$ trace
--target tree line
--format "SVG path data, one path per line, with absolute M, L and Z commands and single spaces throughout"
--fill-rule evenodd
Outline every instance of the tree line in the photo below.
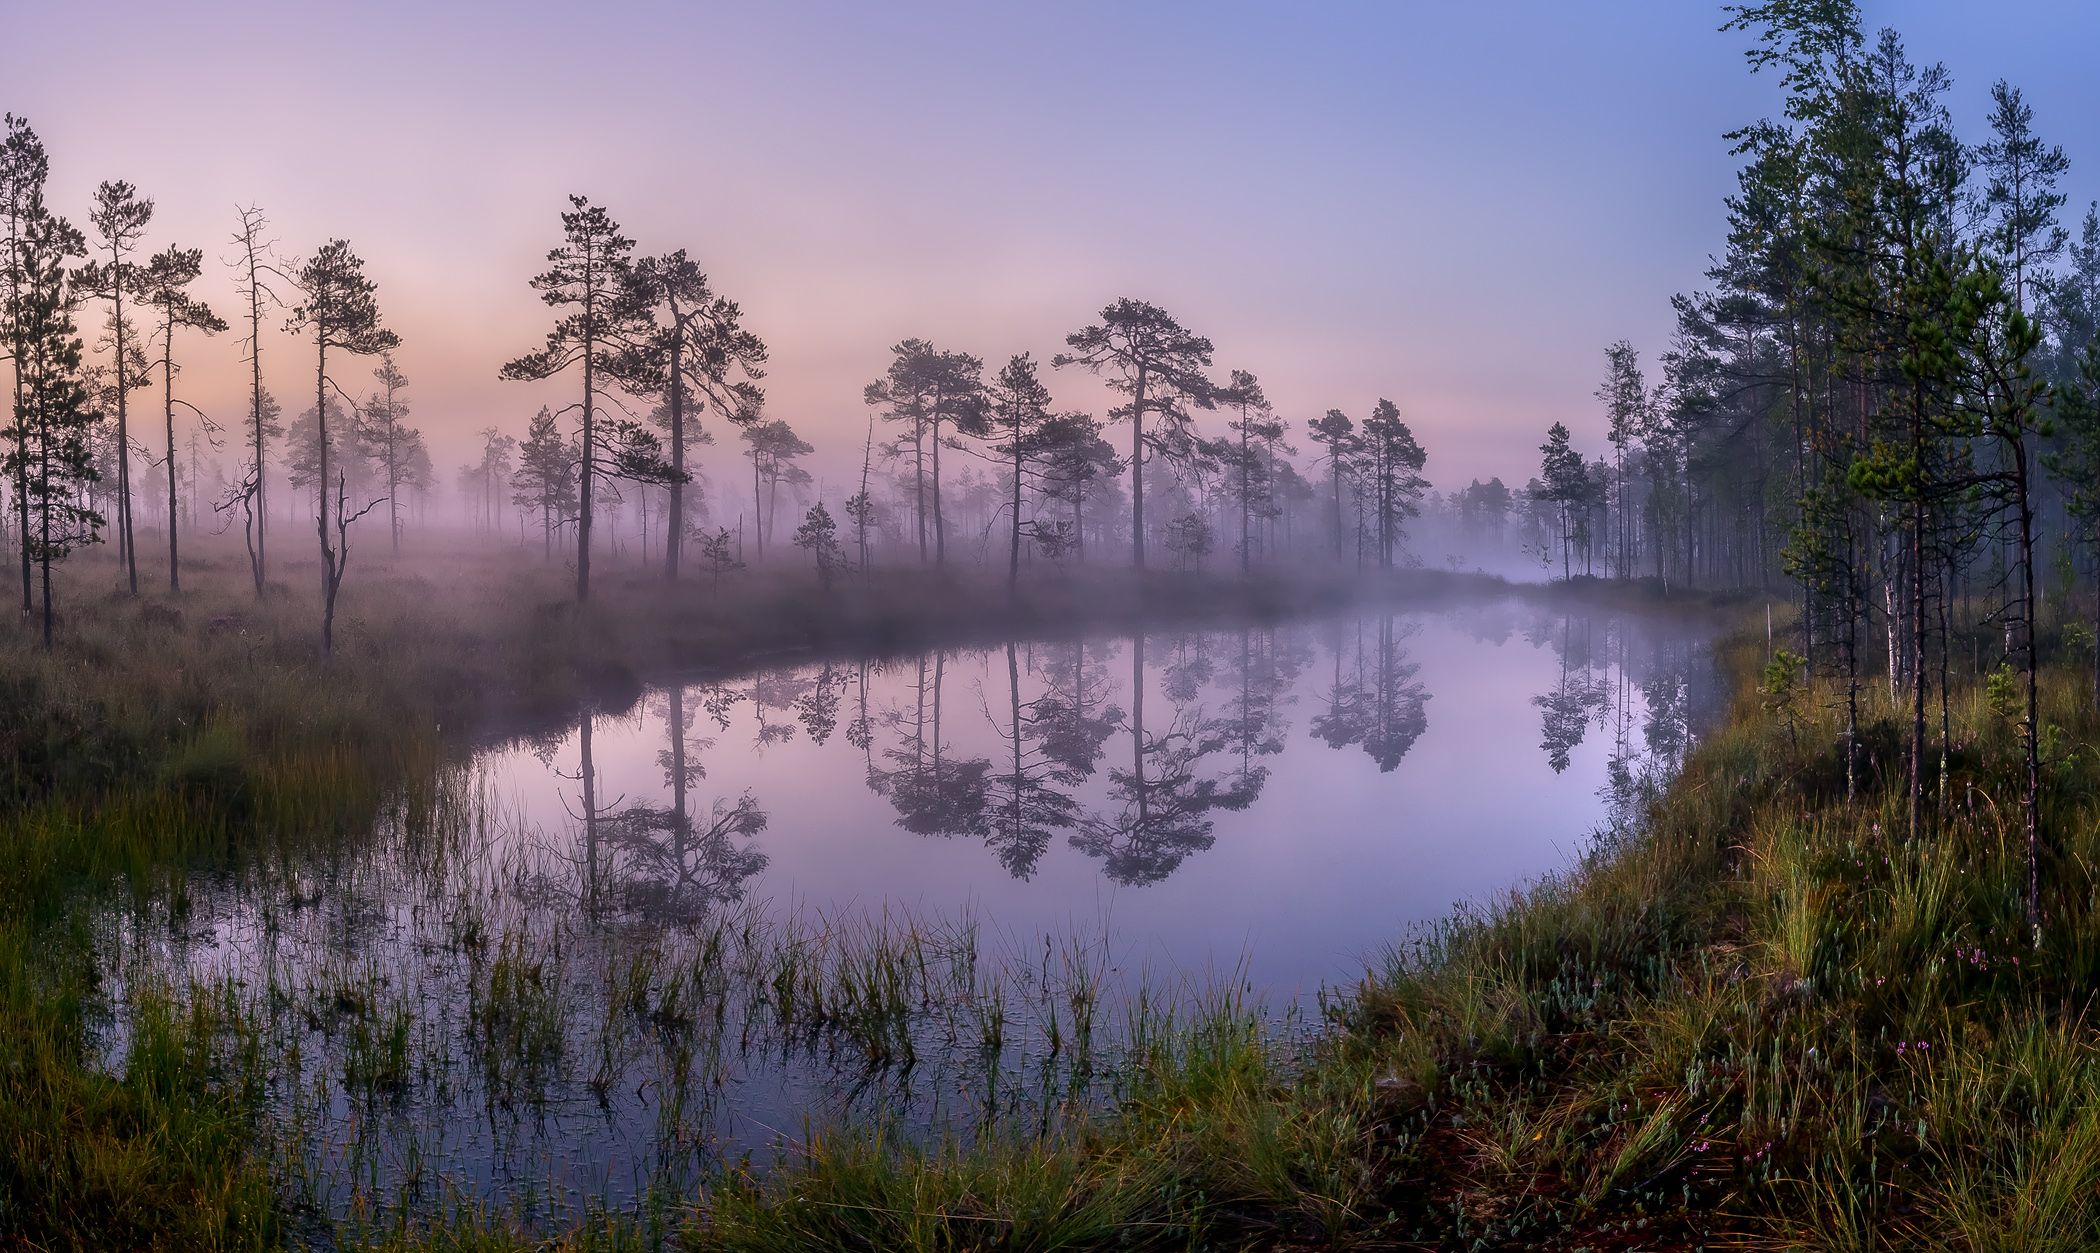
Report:
M 557 244 L 529 285 L 555 314 L 544 342 L 500 367 L 505 381 L 569 380 L 573 401 L 538 412 L 519 435 L 490 427 L 455 482 L 464 515 L 482 528 L 532 524 L 544 553 L 573 563 L 577 599 L 588 598 L 601 518 L 632 528 L 668 580 L 696 564 L 715 576 L 788 546 L 803 551 L 826 582 L 891 550 L 935 567 L 949 562 L 958 504 L 988 553 L 993 532 L 1010 581 L 1026 562 L 1085 560 L 1088 547 L 1125 540 L 1134 566 L 1161 546 L 1184 568 L 1229 542 L 1242 570 L 1331 538 L 1333 554 L 1380 568 L 1408 560 L 1403 537 L 1429 494 L 1424 451 L 1393 402 L 1381 399 L 1360 425 L 1336 409 L 1303 425 L 1322 451 L 1325 502 L 1252 372 L 1213 376 L 1211 343 L 1153 303 L 1119 298 L 1043 362 L 1023 351 L 991 371 L 980 356 L 906 338 L 862 396 L 870 416 L 856 488 L 832 510 L 818 498 L 785 538 L 778 531 L 780 496 L 807 503 L 813 445 L 765 406 L 766 344 L 684 249 L 646 257 L 603 207 L 574 196 Z M 410 421 L 409 382 L 362 256 L 340 237 L 297 259 L 280 250 L 260 209 L 238 210 L 225 258 L 238 306 L 222 313 L 193 293 L 207 266 L 203 249 L 152 240 L 155 202 L 126 181 L 104 181 L 92 193 L 83 233 L 49 207 L 46 149 L 26 120 L 8 115 L 0 155 L 0 319 L 15 392 L 4 457 L 25 616 L 40 617 L 47 645 L 56 619 L 50 569 L 84 545 L 112 541 L 127 592 L 140 590 L 141 534 L 156 525 L 164 537 L 166 590 L 180 594 L 185 531 L 240 528 L 257 596 L 266 594 L 283 523 L 304 526 L 319 561 L 322 648 L 332 650 L 335 615 L 360 523 L 383 517 L 392 551 L 439 485 L 427 440 Z M 204 342 L 231 331 L 248 376 L 245 415 L 209 415 L 185 395 L 180 376 Z M 719 431 L 737 433 L 753 505 L 736 527 L 702 525 L 711 511 L 698 456 Z M 264 329 L 277 324 L 310 350 L 311 404 L 291 420 L 265 378 L 306 367 L 264 358 Z M 1093 375 L 1117 402 L 1100 415 L 1054 404 L 1050 375 Z M 103 329 L 90 352 L 82 326 L 94 319 Z
M 2036 815 L 2047 736 L 2037 697 L 2048 583 L 2067 604 L 2081 566 L 2100 560 L 2100 205 L 2088 208 L 2075 234 L 2064 224 L 2066 154 L 2043 138 L 2019 87 L 1997 81 L 1980 135 L 1962 138 L 1948 102 L 1953 83 L 1942 65 L 1917 63 L 1893 29 L 1868 37 L 1851 2 L 1772 1 L 1728 6 L 1724 29 L 1749 35 L 1752 70 L 1778 76 L 1784 110 L 1727 136 L 1742 164 L 1726 206 L 1726 241 L 1699 291 L 1674 297 L 1676 330 L 1652 382 L 1631 343 L 1611 344 L 1598 394 L 1606 452 L 1587 459 L 1564 424 L 1552 425 L 1523 498 L 1540 519 L 1532 544 L 1542 564 L 1716 587 L 1792 590 L 1799 606 L 1798 652 L 1783 653 L 1783 668 L 1834 678 L 1843 705 L 1846 790 L 1857 789 L 1863 690 L 1878 680 L 1905 712 L 1908 835 L 1920 836 L 1948 804 L 1950 675 L 1968 639 L 1972 665 L 1983 665 L 1981 639 L 1991 640 L 1990 695 L 2020 731 L 2031 921 L 2043 851 Z M 2089 649 L 2100 620 L 2099 603 L 2090 622 L 2065 628 L 2063 643 Z

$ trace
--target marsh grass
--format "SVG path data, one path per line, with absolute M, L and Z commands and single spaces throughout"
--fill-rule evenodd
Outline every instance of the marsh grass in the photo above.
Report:
M 1981 674 L 1958 680 L 1948 776 L 1923 841 L 1903 842 L 1899 715 L 1870 684 L 1859 799 L 1845 803 L 1835 694 L 1814 686 L 1779 719 L 1755 691 L 1763 640 L 1727 649 L 1737 706 L 1650 806 L 1569 873 L 1398 946 L 1308 1046 L 1231 997 L 1168 1007 L 1065 979 L 1052 994 L 1017 985 L 1011 962 L 998 974 L 955 939 L 895 934 L 874 945 L 747 920 L 620 967 L 518 930 L 466 892 L 447 914 L 497 1061 L 451 1060 L 420 1001 L 348 978 L 353 1001 L 313 1056 L 270 1046 L 271 1016 L 321 1015 L 309 978 L 134 987 L 125 1051 L 106 1068 L 96 1058 L 95 895 L 134 892 L 172 932 L 209 907 L 214 874 L 282 865 L 372 826 L 456 739 L 632 694 L 639 671 L 777 647 L 901 642 L 921 630 L 991 633 L 1031 615 L 1061 623 L 1051 593 L 927 626 L 928 589 L 906 578 L 825 600 L 790 582 L 676 604 L 611 579 L 600 610 L 563 608 L 547 574 L 461 564 L 367 570 L 335 665 L 320 668 L 301 598 L 278 596 L 215 630 L 206 606 L 235 603 L 236 568 L 204 565 L 178 618 L 77 585 L 57 658 L 5 642 L 7 857 L 0 874 L 0 1234 L 46 1247 L 263 1248 L 298 1234 L 315 1174 L 283 1143 L 323 1129 L 283 1115 L 275 1080 L 291 1057 L 312 1109 L 372 1108 L 476 1088 L 494 1066 L 529 1106 L 550 1013 L 593 1026 L 564 1036 L 545 1074 L 603 1078 L 660 1066 L 678 1136 L 706 1113 L 709 1064 L 734 1051 L 789 1047 L 897 1074 L 943 1050 L 1056 1059 L 1055 1097 L 964 1136 L 908 1137 L 878 1118 L 802 1135 L 785 1170 L 718 1169 L 678 1194 L 650 1193 L 619 1217 L 534 1202 L 496 1209 L 429 1179 L 419 1141 L 365 1167 L 372 1208 L 336 1238 L 373 1247 L 536 1248 L 564 1229 L 571 1247 L 1008 1249 L 1237 1247 L 2084 1248 L 2100 1246 L 2100 1066 L 2089 999 L 2099 982 L 2100 726 L 2080 668 L 2045 675 L 2044 930 L 2035 946 L 2023 925 L 2014 730 L 1993 709 Z M 1104 1036 L 1120 1051 L 1107 1111 L 1087 1102 Z M 1029 1048 L 1016 1043 L 1021 1004 L 1054 1005 Z M 1088 613 L 1128 610 L 1147 593 L 1091 596 Z M 428 1204 L 375 1206 L 421 1187 Z
M 345 590 L 334 659 L 318 654 L 318 565 L 281 558 L 265 596 L 253 596 L 239 545 L 203 535 L 186 556 L 184 596 L 123 596 L 110 552 L 84 551 L 59 572 L 59 650 L 47 656 L 26 628 L 0 638 L 0 988 L 0 1238 L 44 1247 L 245 1248 L 274 1246 L 293 1231 L 249 1083 L 226 1086 L 211 1068 L 150 1077 L 93 1066 L 92 1019 L 108 998 L 99 986 L 90 916 L 109 897 L 161 898 L 180 916 L 191 882 L 358 839 L 385 805 L 477 737 L 547 727 L 586 706 L 623 707 L 640 693 L 638 674 L 734 664 L 765 651 L 868 649 L 1002 637 L 1018 629 L 1082 632 L 1120 621 L 1274 616 L 1357 594 L 1342 583 L 1286 579 L 1250 588 L 1229 580 L 1163 574 L 1141 582 L 1107 571 L 1081 571 L 1010 594 L 997 584 L 900 569 L 824 591 L 800 573 L 757 571 L 715 587 L 698 579 L 667 589 L 649 572 L 609 565 L 591 607 L 571 605 L 563 569 L 483 545 L 433 546 L 399 562 L 368 551 Z M 399 1071 L 399 1022 L 368 1030 L 357 1067 L 333 1078 L 381 1091 L 422 1081 Z M 171 1013 L 173 1036 L 214 1025 Z M 1458 591 L 1462 579 L 1435 578 L 1412 591 Z
M 2090 1004 L 2100 959 L 2093 919 L 2100 845 L 2097 720 L 2080 670 L 2050 671 L 2044 687 L 2050 758 L 2042 824 L 2050 842 L 2043 943 L 2024 934 L 2014 736 L 1974 679 L 1956 695 L 1950 777 L 1926 839 L 1905 843 L 1896 710 L 1874 707 L 1863 796 L 1849 807 L 1825 782 L 1843 774 L 1833 693 L 1818 689 L 1781 719 L 1752 689 L 1763 646 L 1743 639 L 1722 660 L 1740 682 L 1734 718 L 1706 738 L 1633 826 L 1605 835 L 1577 869 L 1399 945 L 1354 995 L 1331 1002 L 1332 1022 L 1309 1060 L 1275 1057 L 1256 1034 L 1233 1037 L 1230 1015 L 1174 1026 L 1121 1090 L 1115 1112 L 1051 1142 L 950 1156 L 866 1143 L 817 1145 L 798 1174 L 747 1182 L 713 1199 L 694 1232 L 706 1248 L 887 1247 L 922 1249 L 1242 1245 L 1615 1248 L 2084 1249 L 2100 1243 L 2100 1046 Z M 1023 1192 L 1036 1179 L 1085 1188 L 1084 1196 Z

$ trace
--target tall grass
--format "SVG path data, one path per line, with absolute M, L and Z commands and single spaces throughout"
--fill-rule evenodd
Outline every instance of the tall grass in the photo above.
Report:
M 1870 685 L 1859 798 L 1847 804 L 1835 700 L 1818 688 L 1783 721 L 1752 690 L 1763 641 L 1729 648 L 1736 709 L 1642 816 L 1569 873 L 1399 946 L 1331 1018 L 1309 1055 L 1230 997 L 1125 1023 L 1115 1107 L 928 1143 L 870 1124 L 807 1138 L 790 1170 L 728 1173 L 622 1219 L 574 1217 L 574 1247 L 1021 1249 L 1224 1246 L 2100 1248 L 2100 1071 L 2090 1000 L 2100 981 L 2100 751 L 2083 669 L 2045 675 L 2044 929 L 2036 946 L 2023 923 L 2015 736 L 1971 674 L 1955 694 L 1949 776 L 1919 843 L 1902 840 L 1901 715 Z M 86 899 L 128 884 L 178 922 L 207 870 L 371 825 L 408 777 L 431 777 L 450 736 L 633 690 L 637 669 L 748 652 L 779 636 L 813 648 L 921 629 L 930 597 L 907 579 L 824 600 L 795 585 L 733 598 L 610 587 L 600 611 L 563 608 L 536 571 L 372 567 L 330 668 L 314 656 L 302 599 L 285 596 L 215 630 L 201 590 L 177 619 L 76 587 L 64 651 L 47 661 L 11 638 L 0 651 L 9 853 L 0 868 L 0 1237 L 47 1247 L 263 1248 L 300 1234 L 297 1191 L 264 1127 L 273 1059 L 255 1029 L 261 1010 L 210 988 L 141 989 L 121 1066 L 87 1064 L 97 970 Z M 1011 1052 L 1022 989 L 924 936 L 845 945 L 834 932 L 772 932 L 596 969 L 598 1033 L 564 1033 L 555 1065 L 611 1075 L 645 1021 L 672 1068 L 705 1066 L 704 1040 L 760 1018 L 860 1060 L 900 1067 L 928 1047 L 927 1021 L 969 1050 Z M 462 909 L 460 944 L 478 955 L 472 1004 L 501 1065 L 556 1053 L 547 1015 L 576 1016 L 530 938 Z M 329 1084 L 381 1108 L 396 1090 L 464 1080 L 416 1061 L 425 1015 L 342 972 L 344 1063 L 321 1068 Z M 491 1212 L 462 1200 L 374 1219 L 349 1237 L 378 1247 L 531 1248 L 544 1213 Z M 1091 989 L 1061 994 L 1042 1049 L 1065 1058 L 1114 1016 Z M 994 631 L 1009 624 L 987 601 L 941 629 Z M 507 1082 L 527 1102 L 537 1080 L 528 1063 Z

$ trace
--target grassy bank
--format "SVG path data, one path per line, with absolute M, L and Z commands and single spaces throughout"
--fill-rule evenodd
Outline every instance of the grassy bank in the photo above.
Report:
M 1362 594 L 1341 580 L 1279 576 L 1255 582 L 1079 568 L 1008 591 L 998 580 L 903 569 L 821 590 L 805 573 L 752 571 L 664 586 L 654 572 L 609 564 L 588 607 L 571 604 L 569 572 L 514 552 L 464 546 L 392 560 L 361 552 L 346 591 L 334 657 L 320 656 L 316 564 L 281 561 L 263 598 L 254 596 L 239 548 L 207 539 L 191 546 L 182 595 L 123 596 L 111 553 L 83 553 L 61 572 L 59 650 L 45 655 L 31 630 L 0 632 L 0 955 L 0 1239 L 44 1247 L 268 1247 L 284 1239 L 286 1221 L 267 1155 L 256 1148 L 254 1094 L 243 1087 L 241 1050 L 255 1045 L 239 1018 L 205 1003 L 153 1020 L 120 1079 L 83 1065 L 96 980 L 82 904 L 114 889 L 181 898 L 185 875 L 365 832 L 389 794 L 479 738 L 571 720 L 582 707 L 625 708 L 648 677 L 724 668 L 778 653 L 869 652 L 1121 627 L 1277 617 Z M 1475 580 L 1428 574 L 1398 579 L 1384 591 L 1418 600 L 1473 591 Z
M 1575 872 L 1400 950 L 1343 1011 L 1311 1064 L 1295 1068 L 1223 1018 L 1160 1054 L 1117 1115 L 1070 1139 L 912 1155 L 851 1142 L 818 1146 L 799 1175 L 727 1188 L 694 1220 L 693 1243 L 715 1249 L 1188 1247 L 2069 1249 L 2100 1246 L 2100 1048 L 2088 1017 L 2100 956 L 2093 920 L 2100 765 L 2083 671 L 2051 673 L 2044 710 L 2055 742 L 2045 799 L 2045 932 L 2038 948 L 2025 935 L 2015 733 L 1974 683 L 1960 688 L 1951 711 L 1956 745 L 1930 837 L 1907 844 L 1892 711 L 1876 710 L 1861 796 L 1846 803 L 1837 723 L 1831 715 L 1771 708 L 1750 681 L 1764 661 L 1762 640 L 1733 644 L 1725 661 L 1742 680 L 1734 718 L 1706 740 L 1639 830 L 1606 842 Z
M 1110 1115 L 927 1149 L 848 1134 L 813 1144 L 795 1170 L 731 1179 L 645 1217 L 584 1221 L 568 1235 L 572 1247 L 1015 1249 L 1240 1247 L 1619 1248 L 1761 1247 L 2082 1249 L 2100 1242 L 2100 1053 L 2084 1019 L 2100 956 L 2093 926 L 2099 728 L 2080 667 L 2049 674 L 2044 942 L 2025 940 L 2014 733 L 1973 679 L 1955 689 L 1953 753 L 1929 838 L 1905 844 L 1896 714 L 1869 701 L 1860 796 L 1847 802 L 1832 693 L 1814 691 L 1779 709 L 1753 683 L 1765 660 L 1762 623 L 1722 657 L 1739 688 L 1732 718 L 1705 739 L 1638 829 L 1613 834 L 1577 870 L 1399 949 L 1345 1005 L 1310 1056 L 1272 1041 L 1252 1008 L 1225 1000 L 1145 1039 Z M 361 831 L 390 792 L 478 734 L 566 718 L 587 703 L 625 704 L 648 676 L 780 650 L 863 649 L 1282 612 L 1346 594 L 1334 584 L 1077 575 L 1009 598 L 999 586 L 912 573 L 827 595 L 793 578 L 666 592 L 645 576 L 608 579 L 594 608 L 568 607 L 561 573 L 492 557 L 370 566 L 348 607 L 338 657 L 318 657 L 310 596 L 284 591 L 255 606 L 234 553 L 198 566 L 184 601 L 119 599 L 91 566 L 67 590 L 66 647 L 50 659 L 13 637 L 4 645 L 9 857 L 0 860 L 0 1239 L 38 1247 L 261 1248 L 294 1236 L 258 1125 L 251 1030 L 209 1001 L 144 1022 L 120 1077 L 83 1064 L 95 976 L 75 902 L 101 890 L 165 887 L 190 869 Z M 373 1247 L 548 1248 L 499 1216 L 463 1209 L 448 1224 L 355 1233 Z M 1465 584 L 1440 577 L 1393 590 L 1421 598 Z

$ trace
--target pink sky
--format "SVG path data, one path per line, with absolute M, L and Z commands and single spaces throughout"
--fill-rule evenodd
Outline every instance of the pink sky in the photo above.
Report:
M 768 407 L 818 444 L 818 472 L 839 480 L 857 460 L 865 415 L 859 390 L 886 365 L 888 344 L 914 334 L 1000 362 L 1024 348 L 1043 358 L 1115 295 L 1152 299 L 1216 342 L 1218 369 L 1253 369 L 1293 427 L 1333 406 L 1361 417 L 1381 394 L 1396 399 L 1427 445 L 1435 483 L 1529 475 L 1548 422 L 1592 428 L 1604 344 L 1623 335 L 1657 355 L 1669 335 L 1668 295 L 1698 284 L 1733 176 L 1720 132 L 1772 109 L 1774 84 L 1751 79 L 1708 5 L 1657 2 L 1597 8 L 1525 0 L 1504 6 L 1259 6 L 131 4 L 44 7 L 5 18 L 15 57 L 0 106 L 28 116 L 52 150 L 52 203 L 78 221 L 98 179 L 128 178 L 159 203 L 148 246 L 183 243 L 226 257 L 236 204 L 260 204 L 289 254 L 342 234 L 367 258 L 446 483 L 480 427 L 521 432 L 533 409 L 571 390 L 498 382 L 500 363 L 540 342 L 549 314 L 528 289 L 572 190 L 606 204 L 646 251 L 689 248 L 773 348 Z M 2035 7 L 2086 32 L 2082 40 L 1963 30 L 1959 6 L 1939 1 L 1896 11 L 1921 58 L 1950 58 L 1958 114 L 1973 131 L 1991 76 L 2011 72 L 2026 86 L 2044 132 L 2071 148 L 2075 204 L 2089 187 L 2072 121 L 2090 115 L 2091 87 L 2068 48 L 2092 48 L 2095 18 L 2053 4 Z M 245 409 L 235 334 L 189 342 L 187 397 L 229 422 Z M 310 405 L 309 358 L 280 332 L 265 343 L 269 382 L 292 413 Z M 226 316 L 235 313 L 230 274 L 215 269 L 199 291 Z M 1051 378 L 1063 406 L 1098 401 L 1080 378 Z M 354 365 L 338 381 L 359 391 L 369 377 Z

